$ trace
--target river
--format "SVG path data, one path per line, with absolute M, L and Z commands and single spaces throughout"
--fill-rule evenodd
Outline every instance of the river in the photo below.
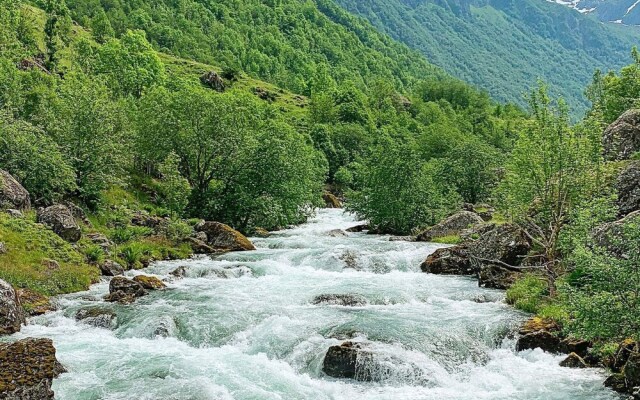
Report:
M 322 210 L 309 223 L 262 238 L 252 238 L 259 251 L 226 254 L 218 257 L 156 263 L 141 272 L 165 279 L 177 266 L 186 266 L 186 278 L 170 281 L 166 290 L 153 292 L 128 306 L 105 303 L 100 299 L 109 291 L 106 279 L 86 292 L 58 297 L 59 310 L 30 320 L 15 339 L 31 336 L 52 338 L 59 358 L 69 371 L 55 380 L 53 386 L 58 400 L 122 399 L 221 400 L 294 400 L 489 399 L 592 400 L 620 398 L 602 387 L 604 373 L 596 369 L 576 370 L 557 366 L 563 358 L 537 350 L 516 352 L 512 333 L 527 317 L 503 303 L 504 292 L 478 288 L 475 279 L 421 274 L 419 264 L 439 245 L 389 241 L 389 237 L 356 233 L 334 237 L 327 232 L 357 225 L 353 217 L 338 210 Z M 369 342 L 376 361 L 372 372 L 377 382 L 361 382 L 329 378 L 321 372 L 324 355 L 329 347 L 345 340 Z M 98 328 L 74 320 L 76 311 L 98 304 L 117 312 L 117 325 L 113 330 Z M 366 298 L 368 304 L 355 307 L 311 304 L 314 297 L 323 294 L 357 294 Z

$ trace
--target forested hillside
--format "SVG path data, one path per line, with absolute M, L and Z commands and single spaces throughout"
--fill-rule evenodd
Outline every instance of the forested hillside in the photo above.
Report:
M 640 41 L 640 33 L 634 29 L 603 24 L 566 7 L 543 0 L 411 0 L 340 0 L 340 4 L 346 9 L 366 18 L 382 31 L 420 51 L 432 62 L 452 74 L 487 90 L 496 99 L 524 104 L 523 94 L 531 88 L 538 78 L 550 83 L 551 90 L 563 96 L 575 111 L 584 111 L 588 104 L 582 93 L 596 68 L 606 71 L 619 68 L 629 62 L 629 49 Z

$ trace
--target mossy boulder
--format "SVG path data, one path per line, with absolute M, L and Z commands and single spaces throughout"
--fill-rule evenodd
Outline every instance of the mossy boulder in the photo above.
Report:
M 6 171 L 0 169 L 0 209 L 8 209 L 27 210 L 31 208 L 30 196 L 27 190 L 10 174 Z
M 75 318 L 77 321 L 81 321 L 86 324 L 101 328 L 111 329 L 116 325 L 117 316 L 115 312 L 109 309 L 101 307 L 91 307 L 93 308 L 81 309 L 76 313 Z
M 23 288 L 16 291 L 24 310 L 30 316 L 35 316 L 44 314 L 50 311 L 54 311 L 56 308 L 51 302 L 49 298 L 39 293 L 29 289 Z
M 334 209 L 342 208 L 342 204 L 340 200 L 333 194 L 327 191 L 323 193 L 323 199 L 325 203 L 325 208 L 336 208 Z
M 218 222 L 206 221 L 199 224 L 195 227 L 196 231 L 205 233 L 207 237 L 207 244 L 216 250 L 235 251 L 243 251 L 256 250 L 255 246 L 244 235 L 227 225 Z
M 640 162 L 632 162 L 624 169 L 618 177 L 616 184 L 616 188 L 618 196 L 617 200 L 617 204 L 619 208 L 619 216 L 623 217 L 635 211 L 640 210 Z
M 427 258 L 421 265 L 421 270 L 426 273 L 445 275 L 474 275 L 475 271 L 469 257 L 467 248 L 463 246 L 454 246 L 456 247 L 442 248 L 437 250 L 427 257 Z
M 19 331 L 21 329 L 21 325 L 25 323 L 25 315 L 19 298 L 16 291 L 14 289 L 10 284 L 0 279 L 0 335 L 5 334 L 12 334 Z
M 563 367 L 570 368 L 587 368 L 588 366 L 586 362 L 580 356 L 575 353 L 571 353 L 562 361 L 561 361 L 559 365 Z
M 115 276 L 110 282 L 109 289 L 109 293 L 105 298 L 106 301 L 127 304 L 132 303 L 136 298 L 141 297 L 148 293 L 140 283 L 122 276 Z
M 455 235 L 459 235 L 464 230 L 484 222 L 482 218 L 476 213 L 468 211 L 462 211 L 449 217 L 437 224 L 425 230 L 417 236 L 416 240 L 422 242 L 427 242 L 439 237 L 443 237 Z
M 151 290 L 160 290 L 166 288 L 166 286 L 161 280 L 157 278 L 152 276 L 142 275 L 138 275 L 133 278 L 133 281 L 139 283 L 144 289 Z
M 52 380 L 62 373 L 66 372 L 64 368 L 56 358 L 56 352 L 51 339 L 42 339 L 28 338 L 12 343 L 0 344 L 0 393 L 0 398 L 7 400 L 46 400 L 54 398 L 54 393 L 51 388 Z
M 81 229 L 71 211 L 66 205 L 58 204 L 46 208 L 38 209 L 38 221 L 46 226 L 66 241 L 74 243 L 81 239 Z
M 632 155 L 640 150 L 640 109 L 631 109 L 624 113 L 605 130 L 602 141 L 605 158 L 608 160 L 625 160 L 630 159 Z

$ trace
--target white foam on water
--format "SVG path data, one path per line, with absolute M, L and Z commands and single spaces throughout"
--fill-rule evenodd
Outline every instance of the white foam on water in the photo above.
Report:
M 505 339 L 526 317 L 503 303 L 504 293 L 480 288 L 472 278 L 435 276 L 421 273 L 418 267 L 427 255 L 442 246 L 424 243 L 390 242 L 389 237 L 356 233 L 334 237 L 327 232 L 352 227 L 359 222 L 338 210 L 323 210 L 307 224 L 263 238 L 253 238 L 258 251 L 157 263 L 141 272 L 171 279 L 169 272 L 181 265 L 187 266 L 186 278 L 170 280 L 166 291 L 154 292 L 127 306 L 105 303 L 100 299 L 109 289 L 105 280 L 88 291 L 57 298 L 61 310 L 35 318 L 10 340 L 31 336 L 53 338 L 59 359 L 70 371 L 53 381 L 57 400 L 128 399 L 221 400 L 349 400 L 430 399 L 475 400 L 603 400 L 620 398 L 602 386 L 604 375 L 597 369 L 577 370 L 558 367 L 562 357 L 536 350 L 516 353 L 513 340 Z M 362 366 L 377 382 L 330 379 L 321 371 L 324 355 L 329 347 L 347 339 L 369 343 L 371 358 Z M 96 306 L 105 307 L 117 313 L 117 327 L 113 331 L 78 322 L 73 317 L 79 309 Z M 315 296 L 323 294 L 356 294 L 367 302 L 353 307 L 312 304 Z

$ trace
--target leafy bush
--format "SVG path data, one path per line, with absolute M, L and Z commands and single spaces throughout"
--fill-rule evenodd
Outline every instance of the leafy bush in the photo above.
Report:
M 84 253 L 86 257 L 88 262 L 92 264 L 98 264 L 103 261 L 105 256 L 104 251 L 100 246 L 96 245 L 90 245 L 84 248 Z
M 151 235 L 153 232 L 152 228 L 133 226 L 119 226 L 110 231 L 110 237 L 115 243 L 120 244 L 124 243 L 143 237 Z
M 548 283 L 538 275 L 526 275 L 517 281 L 507 290 L 506 297 L 506 302 L 513 305 L 518 309 L 531 313 L 538 313 L 542 307 L 546 304 L 548 297 Z

